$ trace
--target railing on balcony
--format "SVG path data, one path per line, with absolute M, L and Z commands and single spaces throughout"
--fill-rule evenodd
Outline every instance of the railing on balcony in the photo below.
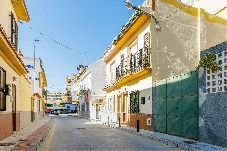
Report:
M 129 63 L 124 59 L 122 60 L 120 64 L 116 69 L 116 80 L 120 79 L 123 76 L 134 72 L 142 69 L 147 68 L 151 66 L 150 59 L 150 52 L 149 48 L 143 48 L 134 54 L 131 54 L 129 59 Z

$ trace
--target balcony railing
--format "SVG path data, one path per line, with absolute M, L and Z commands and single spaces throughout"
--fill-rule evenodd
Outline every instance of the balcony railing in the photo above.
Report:
M 130 74 L 134 72 L 138 71 L 142 69 L 147 68 L 151 66 L 150 59 L 150 52 L 149 48 L 143 48 L 134 54 L 131 54 L 129 60 L 128 58 L 129 63 L 127 63 L 127 60 L 123 59 L 120 64 L 116 69 L 116 80 L 118 80 L 125 75 Z

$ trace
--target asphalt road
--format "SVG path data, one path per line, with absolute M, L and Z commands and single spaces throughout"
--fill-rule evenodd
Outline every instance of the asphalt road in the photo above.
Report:
M 40 147 L 39 151 L 46 150 L 54 151 L 77 150 L 102 150 L 106 151 L 115 150 L 126 150 L 130 151 L 137 150 L 174 150 L 174 149 L 160 143 L 154 142 L 148 138 L 144 138 L 140 136 L 136 136 L 132 134 L 115 129 L 107 127 L 103 125 L 96 124 L 95 122 L 91 122 L 87 120 L 76 117 L 60 117 L 55 117 L 55 123 L 49 135 Z

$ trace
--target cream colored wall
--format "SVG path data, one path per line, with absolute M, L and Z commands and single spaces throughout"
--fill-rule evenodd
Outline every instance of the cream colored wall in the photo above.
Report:
M 227 19 L 227 8 L 224 8 L 226 9 L 217 14 L 217 16 L 221 17 L 225 19 Z
M 210 23 L 203 18 L 203 15 L 201 15 L 201 22 L 193 16 L 186 13 L 171 5 L 159 1 L 157 6 L 157 11 L 156 15 L 159 21 L 160 21 L 161 31 L 156 32 L 155 26 L 152 26 L 152 53 L 153 81 L 160 80 L 183 73 L 195 70 L 196 66 L 197 66 L 200 59 L 200 51 L 211 47 L 221 43 L 221 42 L 226 41 L 226 26 L 212 23 Z M 169 17 L 169 12 L 176 12 L 174 15 Z
M 31 111 L 31 100 L 32 96 L 31 87 L 30 83 L 28 82 L 24 76 L 20 76 L 20 99 L 19 110 L 22 111 Z
M 11 0 L 0 0 L 0 23 L 6 33 L 9 38 L 10 36 L 10 31 L 11 27 L 10 22 L 10 16 L 9 16 L 11 12 L 13 13 L 16 20 L 17 20 L 17 17 L 14 10 L 12 5 Z
M 6 63 L 2 57 L 1 55 L 0 58 L 0 67 L 2 67 L 6 72 L 6 84 L 9 84 L 10 86 L 10 90 L 12 90 L 12 85 L 13 83 L 16 87 L 16 91 L 17 91 L 16 95 L 17 107 L 17 111 L 19 111 L 19 108 L 18 108 L 20 101 L 20 96 L 19 91 L 20 87 L 19 86 L 20 76 Z M 6 97 L 6 111 L 8 112 L 12 111 L 12 99 L 13 101 L 12 95 L 12 91 L 10 91 L 10 97 L 8 94 Z M 13 77 L 15 77 L 16 81 L 13 81 Z M 0 51 L 4 51 L 2 50 L 0 49 Z
M 212 23 L 206 20 L 205 17 L 204 18 L 202 14 L 201 19 L 201 29 L 200 27 L 201 33 L 201 43 L 200 48 L 201 46 L 201 51 L 206 50 L 204 49 L 209 49 L 209 48 L 219 44 L 225 41 L 227 41 L 227 25 L 220 24 L 216 23 Z M 227 20 L 226 21 L 227 23 Z

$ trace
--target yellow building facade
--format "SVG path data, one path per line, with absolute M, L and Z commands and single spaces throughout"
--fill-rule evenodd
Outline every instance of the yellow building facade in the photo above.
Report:
M 29 17 L 24 0 L 5 0 L 0 2 L 0 124 L 0 140 L 11 135 L 13 131 L 17 131 L 26 126 L 31 120 L 31 118 L 26 118 L 30 116 L 23 112 L 29 112 L 31 108 L 31 91 L 29 82 L 25 76 L 27 71 L 19 56 L 17 46 L 18 48 L 18 26 L 17 24 L 18 20 L 25 21 L 29 21 Z M 23 119 L 19 116 L 22 115 Z

